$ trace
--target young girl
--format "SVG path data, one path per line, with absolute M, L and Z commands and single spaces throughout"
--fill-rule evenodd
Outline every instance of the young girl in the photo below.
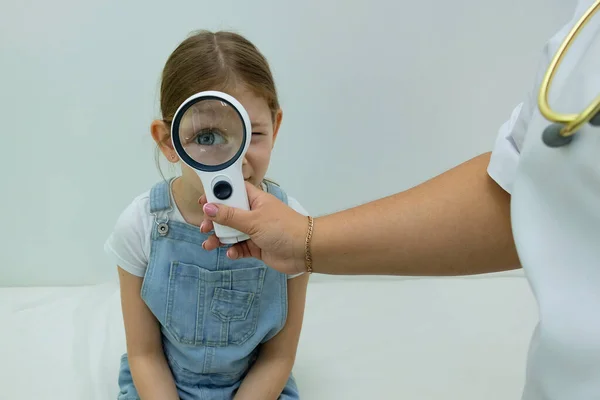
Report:
M 303 319 L 308 275 L 287 276 L 275 271 L 256 259 L 231 260 L 226 257 L 226 247 L 209 252 L 201 247 L 207 236 L 198 229 L 204 217 L 198 200 L 203 193 L 202 184 L 195 172 L 181 162 L 182 176 L 156 184 L 150 191 L 133 200 L 121 215 L 112 234 L 104 246 L 118 267 L 128 354 L 122 356 L 119 376 L 120 400 L 231 400 L 300 399 L 292 372 Z M 152 122 L 151 133 L 161 152 L 172 164 L 179 161 L 170 141 L 170 124 L 176 110 L 190 95 L 207 90 L 219 90 L 234 96 L 248 112 L 252 125 L 252 141 L 243 163 L 243 173 L 245 180 L 271 193 L 300 212 L 306 214 L 297 201 L 288 196 L 276 185 L 264 179 L 282 119 L 282 114 L 269 64 L 254 45 L 237 34 L 225 32 L 212 33 L 203 31 L 190 37 L 180 44 L 170 56 L 163 70 L 160 102 L 163 119 Z M 158 224 L 165 222 L 169 228 L 158 230 Z

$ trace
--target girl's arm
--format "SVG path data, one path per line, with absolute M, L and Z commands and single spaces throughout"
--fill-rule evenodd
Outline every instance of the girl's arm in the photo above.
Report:
M 118 267 L 121 292 L 121 300 L 126 336 L 128 359 L 135 387 L 142 400 L 179 400 L 173 377 L 163 352 L 159 323 L 143 301 L 141 297 L 142 278 L 133 275 Z
M 288 317 L 284 328 L 274 337 L 262 346 L 257 360 L 242 383 L 236 395 L 233 400 L 278 400 L 290 376 L 295 360 L 304 314 L 306 293 L 309 275 L 305 274 L 288 280 Z

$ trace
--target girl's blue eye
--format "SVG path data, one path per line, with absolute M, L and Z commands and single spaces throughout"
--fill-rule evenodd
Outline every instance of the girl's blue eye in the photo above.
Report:
M 226 143 L 226 140 L 222 134 L 215 130 L 212 129 L 201 132 L 196 136 L 195 141 L 198 145 L 207 146 L 218 145 Z

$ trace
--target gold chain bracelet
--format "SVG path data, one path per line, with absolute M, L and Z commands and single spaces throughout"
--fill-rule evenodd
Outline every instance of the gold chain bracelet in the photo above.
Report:
M 311 275 L 313 271 L 312 264 L 311 243 L 313 231 L 314 223 L 314 219 L 310 216 L 308 216 L 308 227 L 305 244 L 305 263 L 307 272 Z

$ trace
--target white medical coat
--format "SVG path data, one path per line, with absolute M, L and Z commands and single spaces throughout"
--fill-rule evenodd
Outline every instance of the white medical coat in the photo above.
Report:
M 530 94 L 513 112 L 510 119 L 501 127 L 487 172 L 499 185 L 512 194 L 511 209 L 514 238 L 521 262 L 539 306 L 539 322 L 533 335 L 528 356 L 526 382 L 522 400 L 583 400 L 600 399 L 600 128 L 587 124 L 569 145 L 559 148 L 549 148 L 542 143 L 542 132 L 550 123 L 540 114 L 537 104 L 539 85 L 550 61 L 566 35 L 582 14 L 593 4 L 593 0 L 580 0 L 573 19 L 547 42 L 536 82 Z M 600 14 L 596 14 L 567 53 L 550 89 L 549 105 L 560 113 L 578 113 L 584 110 L 600 92 Z

